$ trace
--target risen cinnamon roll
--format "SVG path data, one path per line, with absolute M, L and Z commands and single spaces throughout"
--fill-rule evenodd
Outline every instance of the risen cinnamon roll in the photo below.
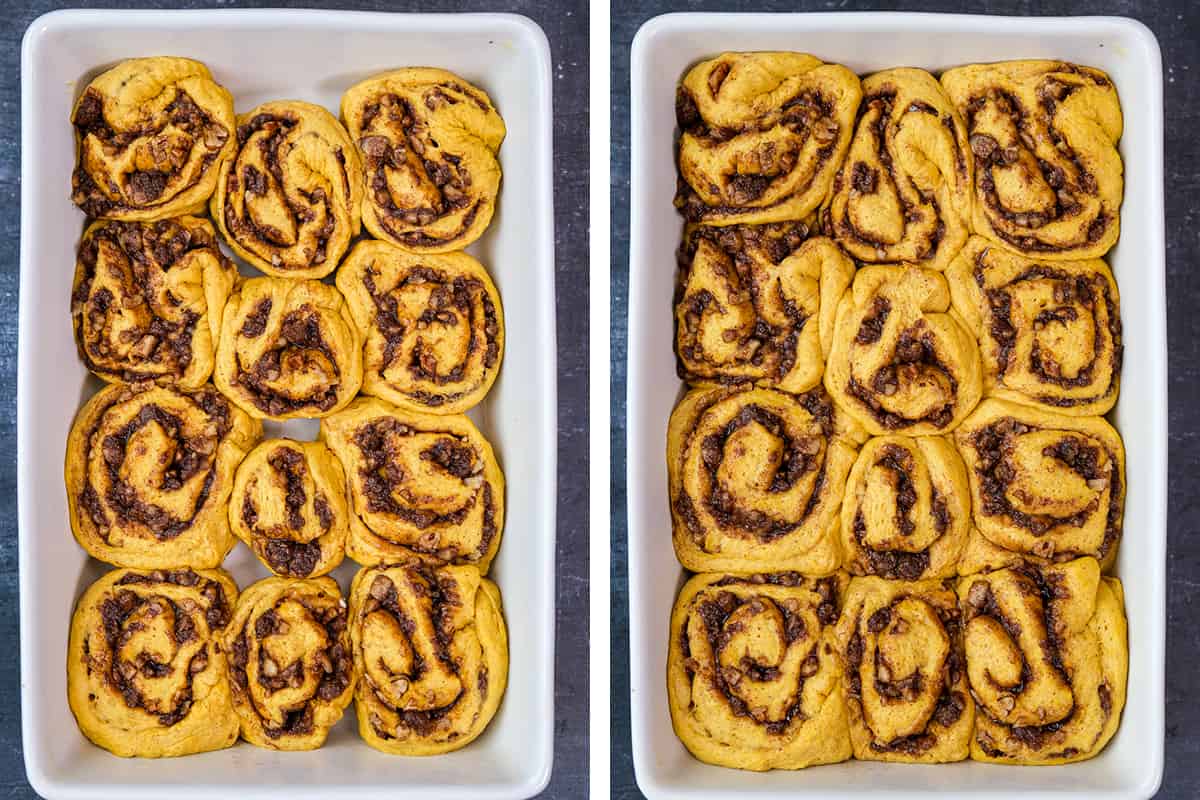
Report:
M 943 433 L 954 429 L 980 400 L 982 385 L 980 358 L 974 339 L 949 313 L 950 295 L 945 278 L 937 272 L 914 267 L 874 266 L 859 270 L 853 284 L 839 303 L 831 350 L 823 382 L 841 410 L 858 421 L 875 436 L 896 433 L 919 435 Z
M 340 463 L 323 443 L 272 439 L 260 444 L 248 454 L 237 470 L 229 503 L 229 523 L 235 535 L 250 547 L 261 562 L 277 575 L 296 578 L 314 577 L 327 574 L 343 560 L 349 523 L 344 474 Z
M 936 580 L 906 582 L 867 577 L 851 579 L 836 632 L 838 652 L 843 662 L 845 692 L 854 757 L 861 760 L 936 763 L 966 760 L 974 715 L 968 689 L 959 610 L 955 593 Z
M 830 345 L 837 302 L 854 275 L 854 265 L 828 238 L 805 239 L 809 227 L 803 223 L 779 223 L 764 225 L 738 225 L 723 227 L 692 226 L 685 236 L 675 302 L 676 344 L 680 376 L 695 386 L 747 382 L 791 392 L 804 392 L 819 384 L 826 354 Z
M 972 198 L 972 161 L 963 121 L 933 76 L 921 69 L 897 68 L 870 75 L 861 84 L 864 96 L 854 134 L 845 159 L 834 181 L 832 196 L 822 216 L 831 235 L 856 260 L 871 263 L 906 262 L 937 270 L 945 269 L 968 237 Z
M 337 280 L 364 343 L 363 393 L 374 395 L 407 410 L 440 414 L 462 413 L 480 402 L 492 386 L 499 371 L 504 345 L 504 324 L 500 297 L 482 264 L 465 253 L 412 255 L 380 241 L 365 241 L 358 244 L 339 269 Z
M 355 665 L 361 676 L 355 694 L 359 734 L 368 745 L 386 753 L 402 755 L 433 755 L 460 749 L 480 735 L 494 716 L 507 686 L 508 644 L 498 588 L 471 566 L 434 567 L 415 562 L 393 566 L 364 568 L 355 576 L 350 595 L 350 624 Z
M 681 132 L 677 161 L 681 176 L 675 203 L 689 221 L 715 225 L 803 220 L 823 202 L 849 142 L 861 93 L 858 77 L 841 65 L 825 64 L 811 55 L 786 52 L 726 53 L 692 67 L 679 86 L 676 98 L 676 115 Z
M 251 585 L 242 593 L 224 637 L 234 709 L 239 717 L 242 737 L 256 746 L 279 750 L 312 750 L 320 747 L 351 701 L 356 676 L 350 643 L 347 606 L 335 581 L 328 577 L 300 580 L 271 577 Z
M 1123 352 L 1123 341 L 1118 288 L 1108 267 L 1102 260 L 1041 262 L 1009 253 L 980 237 L 972 238 L 947 273 L 955 309 L 981 343 L 985 394 L 1070 415 L 1103 415 L 1116 403 Z
M 180 569 L 166 571 L 112 570 L 91 585 L 78 602 L 71 623 L 67 662 L 68 701 L 81 731 L 93 743 L 117 755 L 127 757 L 170 757 L 227 748 L 238 739 L 238 719 L 233 709 L 221 637 L 237 599 L 237 587 L 225 571 Z
M 92 80 L 84 90 L 72 111 L 71 121 L 75 129 L 77 159 L 72 178 L 72 199 L 89 217 L 137 221 L 157 219 L 200 212 L 214 190 L 219 166 L 233 152 L 235 122 L 232 95 L 214 81 L 204 64 L 187 58 L 153 57 L 126 60 Z
M 320 278 L 332 272 L 361 228 L 363 173 L 356 147 L 337 119 L 322 107 L 298 100 L 267 102 L 237 117 L 237 146 L 233 156 L 222 164 L 211 206 L 211 215 L 234 251 L 253 266 L 274 277 Z
M 365 171 L 365 194 L 362 210 L 363 223 L 373 236 L 412 252 L 437 253 L 464 249 L 484 232 L 493 217 L 501 175 L 497 154 L 507 130 L 486 92 L 448 71 L 424 67 L 402 69 L 377 75 L 351 87 L 343 97 L 340 112 L 353 141 L 358 143 Z
M 982 538 L 970 543 L 959 567 L 960 574 L 1017 563 L 1030 557 L 1060 561 L 1086 555 L 1096 557 L 1106 568 L 1114 561 L 1121 530 L 1125 491 L 1124 448 L 1119 434 L 1101 417 L 1069 417 L 997 400 L 985 400 L 953 436 L 969 473 L 975 523 Z
M 959 67 L 943 73 L 941 83 L 965 120 L 976 168 L 973 230 L 1012 251 L 1043 259 L 1099 258 L 1117 242 L 1123 189 L 1122 162 L 1116 147 L 1124 126 L 1116 89 L 1103 71 L 1064 62 L 1029 60 Z
M 852 755 L 845 706 L 841 696 L 839 663 L 833 648 L 832 628 L 837 619 L 839 598 L 847 583 L 844 574 L 819 579 L 805 578 L 793 572 L 740 575 L 711 574 L 695 576 L 683 586 L 672 612 L 667 667 L 668 697 L 675 733 L 694 756 L 707 763 L 750 770 L 795 769 L 847 760 Z
M 402 412 L 374 398 L 361 398 L 342 411 L 321 421 L 321 438 L 343 464 L 353 509 L 346 554 L 361 564 L 385 564 L 415 558 L 437 564 L 474 564 L 484 575 L 497 550 L 504 521 L 504 478 L 489 443 L 467 417 L 454 415 L 439 416 Z
M 320 417 L 335 412 L 352 400 L 362 382 L 362 342 L 343 297 L 334 287 L 312 280 L 297 281 L 277 278 L 256 278 L 244 281 L 232 294 L 225 310 L 213 381 L 228 398 L 254 417 L 281 420 L 300 417 Z
M 1062 764 L 1094 757 L 1116 732 L 1125 700 L 1128 665 L 1127 637 L 1122 585 L 1117 579 L 1101 577 L 1099 565 L 1090 557 L 1041 568 L 1030 565 L 960 578 L 957 591 L 963 609 L 967 671 L 977 713 L 970 754 L 973 760 L 1015 764 Z
M 668 431 L 667 458 L 675 553 L 685 567 L 694 571 L 797 570 L 811 576 L 832 573 L 842 562 L 837 530 L 839 509 L 846 478 L 863 435 L 859 428 L 836 408 L 821 389 L 797 396 L 761 389 L 741 390 L 713 389 L 690 391 L 672 413 Z
M 842 544 L 845 554 L 845 569 L 855 575 L 877 575 L 889 579 L 952 578 L 971 526 L 968 479 L 963 463 L 952 442 L 942 437 L 885 436 L 871 439 L 864 445 L 850 473 L 841 511 Z
M 211 374 L 224 305 L 238 275 L 235 267 L 221 252 L 212 226 L 205 220 L 188 216 L 154 222 L 97 221 L 87 228 L 79 247 L 71 301 L 71 313 L 80 357 L 89 370 L 110 382 L 155 381 L 193 390 L 206 383 Z
M 261 425 L 235 407 L 210 386 L 190 391 L 146 384 L 112 384 L 99 391 L 79 411 L 67 442 L 65 473 L 71 529 L 78 542 L 93 557 L 115 565 L 149 569 L 185 567 L 210 569 L 219 565 L 233 545 L 226 508 L 236 466 L 262 434 Z

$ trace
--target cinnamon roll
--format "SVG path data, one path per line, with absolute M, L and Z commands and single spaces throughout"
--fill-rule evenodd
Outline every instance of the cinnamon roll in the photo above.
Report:
M 341 464 L 321 442 L 271 439 L 255 447 L 240 464 L 235 475 L 228 513 L 231 529 L 272 572 L 283 577 L 304 578 L 326 575 L 343 560 L 349 524 L 349 513 L 345 493 L 345 479 Z
M 1060 764 L 1089 759 L 1101 751 L 1117 730 L 1125 701 L 1128 666 L 1128 649 L 1122 585 L 1117 579 L 1102 577 L 1098 563 L 1090 557 L 1045 567 L 1028 564 L 985 574 L 964 576 L 958 582 L 958 597 L 962 606 L 967 672 L 977 713 L 970 758 L 979 761 L 1014 764 Z
M 980 342 L 986 395 L 1071 415 L 1103 415 L 1116 403 L 1123 352 L 1123 341 L 1118 288 L 1107 265 L 1100 259 L 1046 262 L 1014 255 L 978 236 L 972 238 L 947 273 L 955 309 Z
M 97 221 L 88 227 L 79 246 L 71 299 L 71 313 L 79 355 L 89 370 L 109 382 L 155 381 L 189 389 L 200 388 L 211 376 L 224 305 L 238 275 L 235 266 L 221 253 L 213 228 L 206 220 L 186 216 L 154 222 Z
M 898 68 L 875 73 L 862 81 L 863 100 L 848 154 L 834 180 L 831 198 L 821 217 L 834 239 L 856 260 L 869 263 L 904 262 L 943 271 L 967 239 L 970 225 L 973 164 L 962 119 L 935 79 L 922 69 Z
M 504 319 L 499 295 L 483 265 L 465 253 L 412 255 L 383 242 L 365 241 L 358 244 L 340 267 L 336 283 L 344 296 L 364 344 L 363 393 L 377 396 L 405 410 L 441 414 L 463 413 L 486 397 L 498 373 L 504 348 Z
M 676 116 L 681 132 L 678 149 L 679 185 L 675 203 L 689 221 L 713 225 L 801 220 L 821 206 L 848 146 L 861 93 L 858 77 L 841 65 L 825 64 L 811 55 L 786 52 L 725 53 L 695 66 L 686 74 L 676 94 Z
M 134 221 L 150 220 L 201 212 L 214 189 L 220 164 L 233 153 L 235 122 L 232 95 L 214 81 L 205 64 L 187 58 L 153 57 L 126 60 L 92 80 L 83 91 L 70 115 L 76 138 L 76 164 L 72 177 L 72 201 L 90 217 Z
M 954 429 L 978 402 L 983 391 L 980 358 L 974 338 L 949 314 L 950 294 L 945 278 L 935 271 L 903 266 L 871 266 L 859 270 L 852 286 L 839 302 L 829 359 L 823 382 L 841 410 L 864 426 L 873 435 L 900 433 L 916 436 L 949 432 Z
M 828 238 L 805 239 L 809 227 L 804 223 L 776 223 L 764 225 L 692 226 L 685 236 L 675 300 L 676 349 L 680 377 L 696 386 L 748 382 L 789 392 L 805 392 L 819 384 L 830 342 L 837 302 L 854 275 L 854 265 Z
M 494 716 L 507 686 L 508 647 L 499 589 L 471 566 L 434 567 L 417 561 L 395 565 L 364 568 L 356 574 L 350 593 L 350 627 L 355 665 L 361 676 L 355 694 L 359 734 L 368 745 L 385 753 L 401 755 L 433 755 L 461 749 L 480 735 Z
M 347 554 L 362 565 L 385 564 L 415 558 L 437 564 L 472 564 L 485 574 L 498 547 L 504 520 L 504 478 L 489 443 L 466 416 L 436 416 L 400 411 L 375 398 L 360 398 L 343 411 L 321 420 L 321 438 L 342 463 L 352 504 Z
M 265 277 L 246 280 L 232 294 L 225 309 L 214 374 L 216 387 L 251 416 L 276 420 L 325 416 L 346 406 L 358 392 L 362 379 L 362 342 L 342 295 L 333 287 L 314 280 L 300 281 Z
M 1124 448 L 1119 434 L 1102 418 L 1065 416 L 989 398 L 955 432 L 955 440 L 969 473 L 974 518 L 981 540 L 970 543 L 959 567 L 960 575 L 1035 558 L 1059 561 L 1093 555 L 1107 568 L 1115 558 L 1121 528 L 1125 489 Z
M 342 97 L 341 114 L 350 135 L 360 148 L 365 174 L 362 222 L 373 236 L 411 252 L 437 253 L 461 250 L 479 238 L 492 220 L 502 171 L 496 156 L 506 133 L 505 125 L 486 92 L 446 70 L 422 67 L 402 69 L 377 75 L 353 86 Z
M 211 204 L 212 217 L 236 254 L 269 276 L 297 278 L 321 278 L 333 271 L 361 229 L 363 173 L 357 149 L 337 119 L 324 108 L 300 100 L 266 102 L 237 118 L 237 145 L 233 156 L 222 164 Z
M 874 576 L 851 579 L 836 629 L 837 649 L 843 663 L 845 692 L 854 757 L 861 760 L 926 763 L 943 763 L 967 759 L 974 715 L 969 696 L 959 608 L 955 592 L 936 580 L 912 582 L 885 580 Z
M 850 473 L 841 511 L 841 539 L 845 554 L 845 567 L 852 575 L 877 575 L 889 579 L 915 580 L 953 577 L 971 526 L 968 478 L 961 459 L 952 442 L 944 437 L 922 437 L 886 436 L 871 439 L 863 446 Z
M 114 565 L 146 569 L 189 567 L 203 569 L 218 567 L 233 545 L 226 508 L 236 466 L 262 434 L 261 425 L 235 407 L 210 386 L 187 390 L 144 384 L 112 384 L 98 391 L 77 414 L 66 446 L 65 473 L 71 529 L 78 542 L 91 556 Z
M 675 733 L 695 757 L 709 764 L 750 770 L 793 769 L 848 760 L 852 754 L 845 707 L 841 695 L 839 666 L 831 635 L 846 582 L 844 574 L 815 579 L 785 572 L 742 575 L 708 574 L 693 576 L 680 591 L 671 618 L 667 672 L 669 704 Z
M 68 702 L 82 733 L 95 744 L 122 757 L 172 757 L 227 748 L 237 741 L 239 727 L 226 674 L 226 653 L 220 641 L 237 599 L 237 586 L 225 571 L 181 568 L 167 571 L 114 570 L 99 578 L 80 598 L 72 618 L 67 657 Z
M 766 389 L 702 389 L 689 392 L 672 413 L 668 431 L 667 458 L 675 553 L 685 567 L 694 571 L 796 570 L 807 575 L 826 575 L 836 570 L 843 560 L 838 541 L 838 515 L 846 478 L 864 434 L 819 389 L 797 396 Z
M 356 677 L 349 636 L 347 606 L 335 581 L 328 577 L 299 580 L 271 577 L 259 581 L 242 592 L 224 638 L 234 710 L 239 718 L 242 737 L 256 746 L 288 752 L 320 748 L 350 702 Z
M 965 66 L 944 72 L 941 84 L 964 118 L 975 163 L 975 198 L 973 206 L 973 231 L 1014 252 L 1046 260 L 1099 258 L 1116 243 L 1119 233 L 1119 212 L 1123 191 L 1123 164 L 1116 147 L 1124 124 L 1115 86 L 1103 71 L 1059 61 L 1028 60 Z

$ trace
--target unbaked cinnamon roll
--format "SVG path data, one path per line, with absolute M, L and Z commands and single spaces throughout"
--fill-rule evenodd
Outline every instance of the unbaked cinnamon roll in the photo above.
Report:
M 770 390 L 699 389 L 687 394 L 672 413 L 668 431 L 667 458 L 675 553 L 686 568 L 695 571 L 795 570 L 808 575 L 827 575 L 843 562 L 838 540 L 838 514 L 847 475 L 863 437 L 862 431 L 835 408 L 829 397 L 819 389 L 797 396 Z
M 1100 259 L 1046 262 L 1015 255 L 978 236 L 972 238 L 947 273 L 955 309 L 979 341 L 982 355 L 985 394 L 1070 415 L 1103 415 L 1116 403 L 1123 353 L 1123 340 L 1118 288 L 1107 265 Z
M 957 589 L 963 612 L 967 672 L 977 713 L 971 748 L 972 760 L 1014 764 L 1060 764 L 1089 759 L 1099 753 L 1116 732 L 1125 701 L 1128 666 L 1128 649 L 1122 585 L 1117 579 L 1102 577 L 1095 559 L 1081 558 L 1067 563 L 1037 567 L 1032 564 L 961 578 Z
M 1120 104 L 1113 82 L 1100 70 L 1059 61 L 1028 60 L 965 66 L 944 72 L 940 82 L 964 118 L 975 163 L 974 231 L 1014 252 L 1047 260 L 1097 258 L 1107 252 L 1119 238 L 1119 213 L 1123 192 L 1123 165 L 1116 146 L 1124 128 Z
M 226 508 L 236 466 L 262 434 L 261 425 L 235 407 L 210 386 L 187 390 L 144 384 L 112 384 L 98 391 L 78 413 L 67 442 L 65 472 L 71 530 L 79 543 L 91 556 L 114 565 L 148 569 L 192 567 L 202 569 L 218 567 L 233 545 Z
M 863 98 L 852 142 L 833 184 L 831 199 L 821 216 L 828 231 L 853 258 L 866 263 L 904 262 L 943 271 L 967 239 L 970 225 L 973 164 L 963 121 L 935 78 L 922 69 L 898 68 L 875 73 L 862 81 Z
M 321 417 L 345 407 L 357 393 L 362 381 L 362 342 L 343 298 L 335 287 L 312 280 L 300 281 L 267 277 L 245 280 L 232 294 L 225 310 L 213 381 L 226 396 L 253 417 L 277 420 Z
M 237 118 L 237 146 L 233 156 L 222 164 L 211 204 L 211 215 L 235 253 L 269 276 L 297 278 L 321 278 L 333 271 L 361 229 L 363 174 L 358 152 L 340 122 L 324 108 L 306 102 L 291 100 L 264 103 Z
M 936 580 L 912 582 L 885 580 L 876 576 L 851 579 L 836 630 L 837 648 L 844 665 L 843 681 L 855 759 L 895 762 L 940 763 L 966 760 L 974 716 L 969 696 L 959 609 L 955 592 Z
M 716 225 L 803 220 L 823 202 L 849 143 L 861 94 L 858 77 L 841 65 L 825 64 L 811 55 L 786 52 L 726 53 L 694 66 L 683 79 L 676 94 L 676 116 L 681 132 L 677 160 L 681 177 L 675 202 L 688 221 Z
M 951 440 L 941 437 L 884 436 L 871 439 L 863 446 L 849 476 L 841 511 L 841 540 L 845 555 L 845 568 L 853 575 L 877 575 L 887 579 L 915 580 L 953 577 L 971 526 L 968 478 L 961 459 Z
M 229 504 L 229 523 L 235 535 L 249 546 L 259 560 L 277 575 L 294 578 L 317 577 L 328 573 L 342 562 L 349 525 L 349 515 L 345 492 L 345 477 L 340 463 L 323 443 L 272 439 L 260 444 L 249 453 L 237 469 Z
M 271 577 L 259 581 L 243 591 L 224 636 L 233 706 L 239 717 L 242 737 L 258 747 L 288 751 L 319 749 L 351 700 L 356 677 L 349 636 L 347 606 L 335 581 L 328 577 L 299 580 Z
M 823 381 L 840 409 L 875 435 L 898 433 L 916 436 L 949 432 L 954 429 L 979 401 L 983 389 L 979 351 L 971 334 L 949 314 L 950 294 L 945 278 L 937 272 L 914 267 L 873 266 L 860 269 L 838 306 L 832 346 Z
M 479 403 L 494 384 L 503 355 L 504 323 L 500 297 L 482 264 L 465 253 L 412 255 L 383 242 L 365 241 L 358 244 L 339 269 L 337 280 L 364 343 L 363 393 L 377 396 L 405 410 L 439 414 L 462 413 Z
M 711 574 L 693 576 L 680 591 L 671 618 L 667 673 L 669 706 L 676 735 L 696 758 L 709 764 L 750 770 L 795 769 L 847 760 L 852 755 L 845 706 L 841 695 L 840 670 L 831 634 L 846 581 L 844 574 L 819 579 L 805 578 L 794 572 L 741 575 Z
M 72 201 L 90 217 L 133 221 L 157 219 L 201 212 L 214 189 L 220 164 L 231 155 L 235 144 L 235 122 L 232 95 L 215 82 L 204 64 L 187 58 L 155 57 L 126 60 L 92 80 L 83 91 L 72 112 L 71 121 L 75 131 L 77 160 L 72 177 Z
M 461 749 L 480 735 L 494 716 L 507 686 L 508 644 L 498 588 L 471 566 L 434 567 L 417 561 L 397 565 L 361 569 L 355 577 L 350 594 L 350 624 L 354 661 L 360 676 L 355 695 L 359 734 L 368 745 L 385 753 L 401 755 L 435 755 Z
M 235 266 L 221 253 L 213 228 L 206 220 L 186 216 L 154 222 L 97 221 L 88 227 L 79 246 L 71 300 L 71 313 L 80 357 L 91 372 L 110 382 L 154 381 L 194 390 L 207 382 L 211 374 L 224 305 L 238 275 Z
M 486 92 L 446 70 L 423 67 L 402 69 L 377 75 L 353 86 L 343 96 L 340 115 L 361 152 L 366 181 L 362 212 L 363 223 L 373 236 L 411 252 L 436 253 L 461 250 L 480 237 L 494 214 L 501 175 L 497 154 L 507 130 Z
M 805 392 L 819 384 L 832 335 L 836 303 L 853 278 L 854 264 L 828 238 L 805 239 L 809 227 L 804 223 L 776 223 L 764 225 L 692 226 L 685 235 L 675 301 L 676 350 L 680 376 L 693 385 L 716 385 L 746 382 L 790 392 Z
M 400 411 L 375 398 L 359 398 L 346 409 L 321 421 L 321 438 L 343 464 L 352 508 L 347 554 L 361 564 L 386 564 L 414 558 L 437 564 L 471 564 L 485 574 L 498 548 L 504 520 L 504 478 L 489 443 L 467 417 L 455 415 L 437 416 Z
M 960 574 L 1015 564 L 1031 558 L 1058 561 L 1093 555 L 1107 568 L 1114 561 L 1121 530 L 1125 489 L 1124 448 L 1119 434 L 1103 418 L 1065 416 L 997 400 L 985 400 L 953 436 L 968 469 L 977 535 L 973 536 L 959 566 Z
M 237 742 L 239 725 L 232 704 L 221 637 L 237 599 L 237 586 L 225 571 L 180 569 L 149 571 L 118 569 L 106 574 L 89 587 L 77 603 L 71 623 L 67 660 L 68 700 L 81 732 L 93 743 L 117 755 L 127 757 L 172 757 L 226 748 Z

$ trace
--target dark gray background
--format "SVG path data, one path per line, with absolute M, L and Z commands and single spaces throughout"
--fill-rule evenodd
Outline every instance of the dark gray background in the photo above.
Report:
M 626 299 L 628 290 L 629 92 L 629 56 L 631 39 L 644 21 L 665 11 L 804 11 L 885 10 L 960 12 L 1017 15 L 1093 14 L 1132 16 L 1147 24 L 1158 37 L 1164 61 L 1166 167 L 1165 172 L 1170 403 L 1169 428 L 1168 620 L 1166 694 L 1166 765 L 1160 798 L 1192 798 L 1200 796 L 1200 705 L 1196 700 L 1200 687 L 1200 628 L 1191 616 L 1200 579 L 1200 485 L 1194 477 L 1200 468 L 1199 438 L 1200 317 L 1188 303 L 1200 295 L 1200 236 L 1197 194 L 1200 189 L 1200 33 L 1200 5 L 1193 0 L 1063 2 L 965 0 L 875 3 L 791 0 L 780 2 L 699 1 L 670 3 L 636 0 L 614 4 L 612 20 L 612 288 L 612 536 L 612 759 L 611 778 L 612 798 L 640 798 L 634 779 L 629 740 L 628 621 L 625 513 L 625 433 Z
M 305 7 L 393 11 L 509 11 L 528 15 L 542 26 L 551 44 L 554 81 L 555 226 L 557 275 L 558 411 L 557 637 L 555 753 L 552 779 L 544 798 L 578 798 L 587 793 L 588 601 L 587 413 L 588 291 L 587 229 L 588 225 L 588 17 L 586 0 L 523 0 L 449 0 L 429 2 L 375 0 L 364 2 L 270 0 L 250 3 L 80 2 L 73 6 L 105 8 Z M 0 616 L 0 798 L 37 797 L 26 782 L 21 747 L 19 688 L 15 431 L 20 157 L 20 46 L 25 27 L 39 15 L 59 6 L 53 2 L 18 3 L 0 0 L 0 164 L 0 455 Z M 67 265 L 44 265 L 48 268 L 71 268 Z

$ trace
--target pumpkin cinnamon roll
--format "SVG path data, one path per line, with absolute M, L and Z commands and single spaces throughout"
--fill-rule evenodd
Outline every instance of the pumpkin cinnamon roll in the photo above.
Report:
M 963 616 L 967 672 L 977 714 L 971 749 L 972 760 L 1014 764 L 1060 764 L 1089 759 L 1099 753 L 1116 732 L 1125 702 L 1128 667 L 1127 631 L 1121 582 L 1101 576 L 1099 564 L 1092 558 L 1080 558 L 1066 563 L 1042 566 L 1028 564 L 985 574 L 964 576 L 957 585 Z
M 824 63 L 810 55 L 786 52 L 725 53 L 695 66 L 686 74 L 676 93 L 676 116 L 681 132 L 678 150 L 678 165 L 681 177 L 675 202 L 688 221 L 715 225 L 803 220 L 823 203 L 849 143 L 861 94 L 859 78 L 843 66 Z
M 942 437 L 885 436 L 871 439 L 863 446 L 849 476 L 841 511 L 841 540 L 845 555 L 845 567 L 852 575 L 876 575 L 889 579 L 915 580 L 953 577 L 971 525 L 968 479 L 962 460 L 951 441 Z
M 785 572 L 742 575 L 708 574 L 691 577 L 679 593 L 671 618 L 667 672 L 669 705 L 675 733 L 695 757 L 709 764 L 750 770 L 795 769 L 847 760 L 852 755 L 845 706 L 841 697 L 840 670 L 831 635 L 846 582 L 844 574 L 816 579 Z
M 325 416 L 344 407 L 357 393 L 362 381 L 362 342 L 343 297 L 334 287 L 312 280 L 300 281 L 267 277 L 245 280 L 232 294 L 225 309 L 214 374 L 216 387 L 251 416 L 276 420 Z
M 356 677 L 349 636 L 347 606 L 335 581 L 328 577 L 299 580 L 271 577 L 259 581 L 243 591 L 224 636 L 234 710 L 239 718 L 242 737 L 256 746 L 277 750 L 298 751 L 320 748 L 350 702 Z
M 962 119 L 935 79 L 922 69 L 898 68 L 875 73 L 862 81 L 863 100 L 847 156 L 836 176 L 830 200 L 822 215 L 826 229 L 853 258 L 866 263 L 904 262 L 943 271 L 968 238 L 972 198 L 972 160 Z
M 797 396 L 766 389 L 704 389 L 690 391 L 673 411 L 668 428 L 667 458 L 675 553 L 685 567 L 694 571 L 796 570 L 807 575 L 826 575 L 836 570 L 843 560 L 838 541 L 838 514 L 846 479 L 863 436 L 861 430 L 835 408 L 829 397 L 820 389 Z
M 997 400 L 985 400 L 953 436 L 968 470 L 975 524 L 982 539 L 970 542 L 959 568 L 960 574 L 1014 564 L 1031 557 L 1059 561 L 1093 555 L 1107 568 L 1114 561 L 1121 531 L 1125 485 L 1125 454 L 1120 436 L 1103 418 L 1065 416 Z
M 109 572 L 90 586 L 78 602 L 71 623 L 67 660 L 68 702 L 82 733 L 95 744 L 122 757 L 171 757 L 222 749 L 237 742 L 239 725 L 232 703 L 221 638 L 237 599 L 237 586 L 225 571 L 180 569 L 150 571 L 120 569 Z
M 982 353 L 985 394 L 1070 415 L 1103 415 L 1116 403 L 1123 352 L 1123 341 L 1118 288 L 1107 265 L 1100 259 L 1046 262 L 1015 255 L 980 237 L 973 237 L 947 273 L 955 310 L 978 339 Z
M 465 253 L 412 255 L 380 241 L 359 242 L 339 269 L 337 280 L 365 346 L 363 392 L 383 399 L 405 410 L 439 414 L 461 413 L 478 404 L 489 391 L 499 371 L 504 345 L 504 319 L 499 295 L 483 265 Z
M 964 118 L 975 163 L 973 231 L 1014 252 L 1045 260 L 1099 258 L 1116 243 L 1119 233 L 1119 213 L 1123 192 L 1123 165 L 1116 147 L 1124 124 L 1115 86 L 1101 70 L 1058 61 L 1029 60 L 967 66 L 949 70 L 941 76 L 943 87 Z
M 508 647 L 499 589 L 471 566 L 433 566 L 415 561 L 397 565 L 365 568 L 357 572 L 350 593 L 350 626 L 355 666 L 361 676 L 355 694 L 359 734 L 368 745 L 387 754 L 418 756 L 439 754 L 461 749 L 480 735 L 494 716 L 507 686 Z
M 234 544 L 226 509 L 236 466 L 262 434 L 261 425 L 235 407 L 209 385 L 192 391 L 145 384 L 112 384 L 98 391 L 77 414 L 66 446 L 65 473 L 71 529 L 79 544 L 93 557 L 114 565 L 148 569 L 187 567 L 198 569 L 218 567 Z
M 235 124 L 232 95 L 215 82 L 204 64 L 187 58 L 153 57 L 125 60 L 88 83 L 70 115 L 76 138 L 76 164 L 72 177 L 72 201 L 90 217 L 133 221 L 150 220 L 201 212 L 214 189 L 220 164 L 233 153 Z
M 461 250 L 479 238 L 489 224 L 494 213 L 501 175 L 497 154 L 507 130 L 487 93 L 449 71 L 425 67 L 401 69 L 377 75 L 351 87 L 342 98 L 341 114 L 352 139 L 359 147 L 366 176 L 361 219 L 372 235 L 410 252 L 437 253 Z
M 265 103 L 237 117 L 236 146 L 233 156 L 222 164 L 211 204 L 211 215 L 234 252 L 259 270 L 276 277 L 321 278 L 333 271 L 361 229 L 363 173 L 357 150 L 340 122 L 323 107 L 302 101 L 290 100 Z
M 467 417 L 454 415 L 439 416 L 402 412 L 374 398 L 360 398 L 343 411 L 322 420 L 320 437 L 343 464 L 352 508 L 346 554 L 361 564 L 373 565 L 415 558 L 437 564 L 474 564 L 484 575 L 497 550 L 504 522 L 504 478 L 489 443 Z
M 327 574 L 343 560 L 349 523 L 349 514 L 345 493 L 345 479 L 341 464 L 321 442 L 271 439 L 254 448 L 236 470 L 229 505 L 229 523 L 235 535 L 250 547 L 259 560 L 277 575 L 294 578 L 316 577 Z
M 97 221 L 88 227 L 79 246 L 71 300 L 71 313 L 79 355 L 89 370 L 109 382 L 155 381 L 190 389 L 201 387 L 211 375 L 224 305 L 238 275 L 235 267 L 221 252 L 212 226 L 205 220 L 187 216 L 153 222 Z
M 952 431 L 978 402 L 983 391 L 980 358 L 974 338 L 949 314 L 950 294 L 945 278 L 935 271 L 903 266 L 871 266 L 859 270 L 852 286 L 839 302 L 831 350 L 824 377 L 825 386 L 843 411 L 864 426 L 873 435 L 900 433 L 916 436 Z
M 942 763 L 966 760 L 974 715 L 969 696 L 959 607 L 955 592 L 936 580 L 911 582 L 886 580 L 874 576 L 851 579 L 836 629 L 837 649 L 844 666 L 843 681 L 854 757 L 861 760 L 926 763 Z
M 854 264 L 827 238 L 806 239 L 806 223 L 786 223 L 720 227 L 692 226 L 685 235 L 675 299 L 676 351 L 680 376 L 695 386 L 746 382 L 790 392 L 804 392 L 819 384 L 831 338 L 837 301 L 854 276 Z

